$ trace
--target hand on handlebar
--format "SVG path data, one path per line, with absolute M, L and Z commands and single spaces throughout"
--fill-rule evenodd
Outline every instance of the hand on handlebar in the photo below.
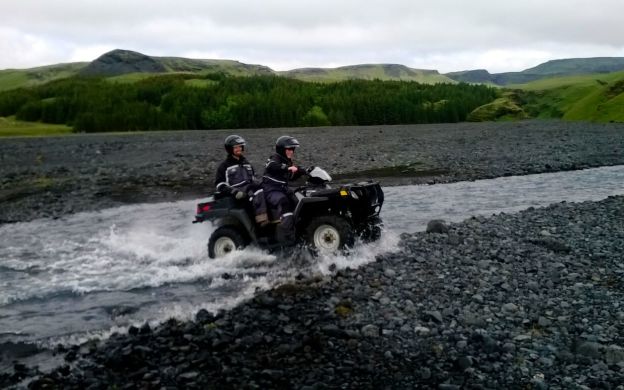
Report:
M 296 173 L 297 172 L 299 168 L 298 167 L 293 165 L 293 166 L 288 167 L 288 169 L 291 173 L 292 174 Z
M 236 189 L 232 191 L 234 196 L 237 200 L 241 200 L 246 196 L 245 192 Z

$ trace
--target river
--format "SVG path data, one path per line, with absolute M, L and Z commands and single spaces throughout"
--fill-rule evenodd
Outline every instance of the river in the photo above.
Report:
M 213 312 L 232 307 L 257 292 L 294 279 L 301 273 L 329 274 L 334 267 L 356 267 L 374 260 L 376 255 L 398 250 L 399 233 L 424 230 L 429 219 L 460 221 L 472 216 L 515 211 L 563 201 L 570 202 L 593 201 L 624 193 L 624 165 L 593 169 L 424 186 L 401 186 L 384 188 L 386 199 L 381 213 L 386 227 L 379 242 L 367 245 L 359 244 L 349 254 L 314 258 L 306 255 L 279 257 L 250 248 L 219 260 L 207 259 L 206 242 L 213 228 L 210 224 L 192 224 L 196 203 L 202 200 L 131 205 L 94 212 L 84 212 L 53 220 L 44 219 L 0 226 L 0 346 L 24 342 L 45 346 L 80 343 L 91 337 L 105 338 L 113 332 L 122 331 L 130 325 L 156 324 L 169 318 L 190 319 L 201 307 Z

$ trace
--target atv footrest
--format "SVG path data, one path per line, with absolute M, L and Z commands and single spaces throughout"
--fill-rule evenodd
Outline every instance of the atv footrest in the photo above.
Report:
M 276 242 L 275 240 L 268 237 L 261 237 L 257 239 L 258 244 L 264 246 L 270 246 L 274 244 L 276 244 Z

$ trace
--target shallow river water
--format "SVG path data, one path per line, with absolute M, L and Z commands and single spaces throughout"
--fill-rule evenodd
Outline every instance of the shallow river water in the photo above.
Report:
M 423 230 L 431 218 L 457 222 L 472 216 L 517 211 L 533 206 L 542 206 L 561 201 L 575 202 L 602 199 L 611 195 L 624 194 L 624 165 L 585 170 L 426 186 L 401 186 L 385 188 L 386 200 L 381 213 L 386 227 L 379 243 L 358 246 L 347 256 L 327 256 L 313 259 L 308 256 L 277 257 L 252 248 L 231 255 L 221 260 L 209 260 L 206 255 L 206 242 L 213 228 L 208 224 L 191 224 L 197 201 L 133 205 L 72 215 L 56 220 L 41 220 L 0 226 L 0 345 L 22 341 L 47 346 L 59 343 L 76 344 L 92 337 L 105 337 L 132 324 L 139 325 L 147 321 L 154 325 L 171 317 L 189 319 L 201 308 L 213 311 L 230 308 L 258 291 L 292 280 L 300 273 L 329 273 L 332 267 L 356 267 L 374 260 L 376 255 L 397 250 L 399 233 Z

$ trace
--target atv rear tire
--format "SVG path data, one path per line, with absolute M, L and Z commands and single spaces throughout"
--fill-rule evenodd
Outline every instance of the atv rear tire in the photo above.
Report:
M 213 259 L 222 257 L 238 249 L 242 249 L 247 245 L 247 241 L 241 233 L 236 228 L 227 226 L 224 226 L 217 229 L 210 237 L 208 244 L 208 256 Z
M 350 247 L 354 244 L 355 238 L 353 230 L 349 222 L 342 217 L 334 216 L 320 216 L 311 220 L 306 229 L 305 236 L 307 242 L 313 250 L 323 253 L 329 253 L 338 251 Z

